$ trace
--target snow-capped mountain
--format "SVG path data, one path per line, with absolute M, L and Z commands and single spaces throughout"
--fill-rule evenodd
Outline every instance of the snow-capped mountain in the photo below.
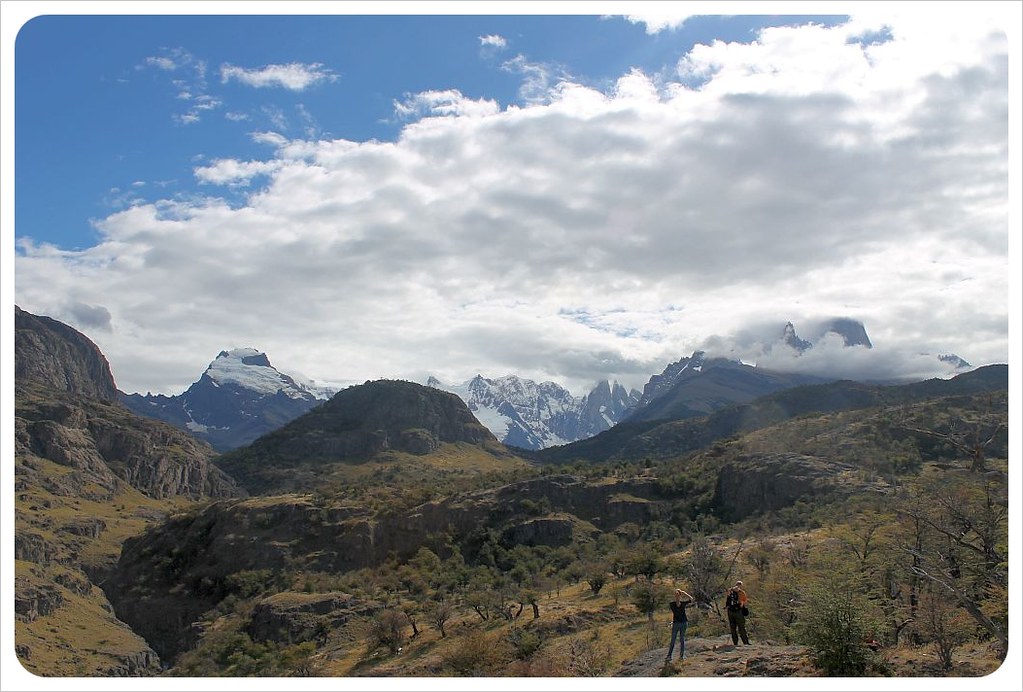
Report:
M 122 396 L 122 401 L 135 412 L 165 421 L 188 430 L 220 451 L 226 451 L 244 445 L 290 421 L 331 397 L 338 390 L 317 385 L 303 378 L 281 373 L 272 366 L 266 354 L 252 348 L 239 348 L 220 352 L 197 381 L 182 394 L 173 396 L 132 394 Z
M 600 382 L 586 397 L 574 397 L 567 389 L 553 382 L 538 383 L 512 375 L 490 380 L 478 375 L 459 385 L 445 385 L 435 378 L 430 377 L 426 385 L 457 394 L 465 402 L 475 417 L 506 445 L 535 450 L 588 438 L 611 427 L 619 421 L 624 412 L 637 403 L 639 392 L 629 392 L 617 383 Z

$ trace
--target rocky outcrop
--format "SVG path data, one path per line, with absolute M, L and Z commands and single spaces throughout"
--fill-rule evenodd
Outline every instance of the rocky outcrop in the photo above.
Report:
M 211 462 L 216 453 L 202 442 L 167 424 L 135 415 L 117 404 L 93 400 L 33 383 L 19 383 L 16 387 L 16 422 L 15 453 L 26 462 L 17 470 L 22 480 L 46 487 L 52 494 L 66 496 L 81 495 L 100 501 L 109 500 L 122 482 L 155 499 L 182 496 L 195 498 L 237 496 L 243 493 L 227 475 Z M 45 459 L 72 469 L 72 473 L 57 477 L 47 474 L 33 474 L 32 458 Z
M 555 516 L 528 519 L 519 523 L 513 524 L 504 530 L 501 536 L 502 542 L 513 545 L 525 545 L 530 546 L 543 545 L 555 547 L 571 544 L 577 539 L 576 532 L 576 527 L 579 522 L 571 517 L 561 517 Z M 591 538 L 599 532 L 591 526 L 592 531 L 588 533 Z
M 310 594 L 291 592 L 281 592 L 263 600 L 254 607 L 246 632 L 257 642 L 269 641 L 292 644 L 315 640 L 326 632 L 340 628 L 355 617 L 371 614 L 382 607 L 379 603 L 362 601 L 347 594 L 337 592 Z
M 32 315 L 15 306 L 15 377 L 17 381 L 35 380 L 52 388 L 106 401 L 116 401 L 119 396 L 107 361 L 96 345 L 82 334 L 70 327 L 49 317 Z
M 162 669 L 159 657 L 150 648 L 143 648 L 142 650 L 120 656 L 119 663 L 109 667 L 99 675 L 105 677 L 145 677 L 158 675 Z
M 790 505 L 801 499 L 811 500 L 837 491 L 864 487 L 856 480 L 855 467 L 817 457 L 790 453 L 746 456 L 725 464 L 719 474 L 715 491 L 714 502 L 724 519 L 735 521 L 757 513 L 779 509 Z
M 32 622 L 38 618 L 52 613 L 63 606 L 65 600 L 59 589 L 52 586 L 31 584 L 21 579 L 16 579 L 14 596 L 16 617 L 25 622 Z

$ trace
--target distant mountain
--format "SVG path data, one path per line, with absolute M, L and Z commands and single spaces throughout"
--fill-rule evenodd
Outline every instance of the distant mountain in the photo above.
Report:
M 825 378 L 801 374 L 773 372 L 724 358 L 707 358 L 704 352 L 698 351 L 671 364 L 659 375 L 653 376 L 647 384 L 635 409 L 627 413 L 623 419 L 632 422 L 667 419 L 675 420 L 706 415 L 727 406 L 747 402 L 770 393 L 797 386 L 829 381 Z
M 265 354 L 252 347 L 221 351 L 197 381 L 183 393 L 175 396 L 130 394 L 121 395 L 123 403 L 139 414 L 165 421 L 189 431 L 222 452 L 242 446 L 294 419 L 331 397 L 337 390 L 316 386 L 293 376 L 282 373 L 274 368 Z
M 751 401 L 758 397 L 795 386 L 833 381 L 840 378 L 767 370 L 736 360 L 720 357 L 708 358 L 704 351 L 699 350 L 668 365 L 663 372 L 650 378 L 636 406 L 624 414 L 621 420 L 637 421 L 667 419 L 680 419 L 708 414 L 729 405 Z M 847 318 L 833 318 L 822 323 L 808 339 L 799 336 L 792 322 L 785 323 L 774 342 L 766 345 L 767 353 L 778 347 L 791 349 L 798 357 L 832 334 L 840 336 L 845 347 L 873 348 L 863 323 Z
M 322 486 L 322 481 L 336 464 L 351 465 L 369 461 L 385 453 L 395 452 L 419 456 L 431 455 L 445 444 L 466 443 L 494 456 L 510 456 L 490 431 L 474 418 L 462 400 L 453 394 L 410 382 L 378 380 L 344 389 L 329 400 L 250 444 L 222 455 L 216 463 L 251 492 L 308 491 Z
M 491 380 L 479 375 L 459 385 L 446 385 L 431 376 L 426 385 L 456 394 L 467 404 L 470 411 L 504 444 L 527 450 L 536 450 L 568 443 L 593 436 L 615 425 L 626 411 L 638 402 L 639 391 L 630 392 L 617 383 L 601 382 L 585 397 L 574 397 L 567 389 L 553 382 L 538 383 L 512 375 Z
M 796 333 L 794 325 L 790 321 L 785 325 L 781 340 L 787 345 L 801 353 L 809 349 L 830 334 L 836 334 L 841 337 L 846 347 L 862 346 L 871 349 L 872 345 L 864 326 L 861 322 L 848 318 L 834 318 L 825 322 L 809 340 L 802 339 Z
M 1006 365 L 989 365 L 947 379 L 935 378 L 919 382 L 896 385 L 867 384 L 845 380 L 787 388 L 743 403 L 730 405 L 705 416 L 674 419 L 625 420 L 614 428 L 592 438 L 554 449 L 543 450 L 532 455 L 533 460 L 548 463 L 564 463 L 582 460 L 594 462 L 670 458 L 710 446 L 716 442 L 764 428 L 801 416 L 854 410 L 880 406 L 902 405 L 942 397 L 969 397 L 1008 390 L 1008 369 Z
M 959 372 L 965 371 L 971 369 L 973 366 L 967 361 L 955 354 L 942 354 L 937 357 L 941 362 L 946 363 L 952 367 L 954 371 Z

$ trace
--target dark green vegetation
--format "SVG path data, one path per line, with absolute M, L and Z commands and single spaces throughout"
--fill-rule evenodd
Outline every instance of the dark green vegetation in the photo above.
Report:
M 986 675 L 997 668 L 1007 647 L 1007 367 L 993 366 L 949 380 L 888 388 L 844 382 L 791 389 L 701 418 L 623 424 L 593 439 L 523 460 L 498 444 L 452 396 L 409 383 L 375 382 L 351 389 L 247 448 L 222 456 L 157 422 L 142 422 L 112 402 L 19 379 L 17 395 L 18 639 L 20 660 L 37 674 L 214 676 L 667 675 Z M 713 647 L 729 641 L 721 612 L 723 590 L 742 578 L 751 597 L 753 649 L 738 664 L 719 657 Z M 676 584 L 698 599 L 689 630 L 694 660 L 682 667 L 660 665 L 667 642 L 666 605 Z M 221 464 L 247 496 L 210 463 Z

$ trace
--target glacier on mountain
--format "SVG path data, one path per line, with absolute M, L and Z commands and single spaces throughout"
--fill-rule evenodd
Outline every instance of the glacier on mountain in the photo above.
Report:
M 491 379 L 478 375 L 458 385 L 446 385 L 431 376 L 426 385 L 454 393 L 462 399 L 476 418 L 506 445 L 533 450 L 566 444 L 593 436 L 615 425 L 627 409 L 636 404 L 639 395 L 637 391 L 628 392 L 618 383 L 600 382 L 587 396 L 575 397 L 565 388 L 553 382 L 538 382 L 512 375 Z

